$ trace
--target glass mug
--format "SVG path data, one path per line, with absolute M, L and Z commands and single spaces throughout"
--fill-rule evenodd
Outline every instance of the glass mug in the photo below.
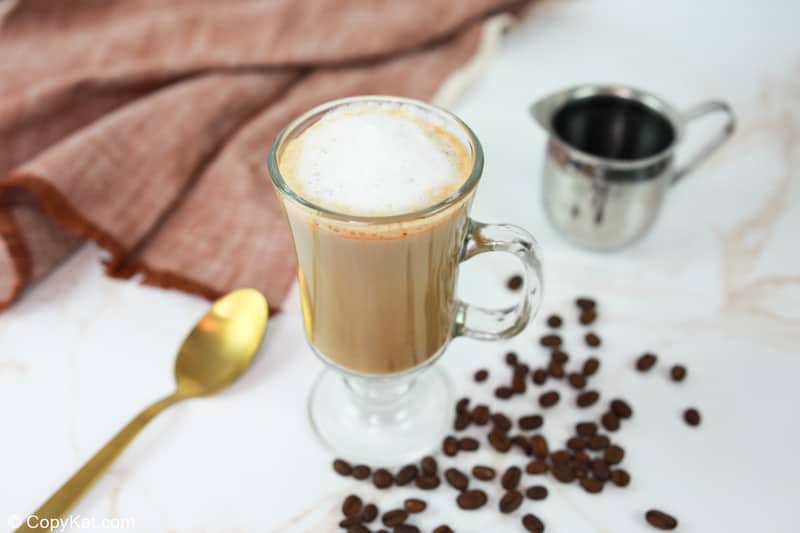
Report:
M 468 215 L 484 163 L 481 145 L 471 130 L 452 113 L 420 101 L 389 96 L 359 96 L 324 103 L 295 119 L 279 133 L 269 153 L 268 170 L 284 207 L 292 233 L 298 264 L 298 279 L 306 337 L 312 349 L 328 367 L 317 379 L 309 397 L 309 413 L 312 425 L 323 442 L 342 458 L 389 466 L 417 459 L 435 448 L 452 421 L 452 401 L 448 379 L 440 371 L 425 371 L 440 357 L 453 337 L 464 336 L 482 340 L 507 339 L 521 332 L 539 308 L 542 290 L 540 254 L 536 241 L 526 230 L 510 225 L 485 224 L 470 219 Z M 316 205 L 291 189 L 281 174 L 281 156 L 288 143 L 330 111 L 349 104 L 374 104 L 413 106 L 435 117 L 467 149 L 471 171 L 468 178 L 452 195 L 434 205 L 412 212 L 382 216 L 355 216 Z M 454 295 L 459 263 L 479 254 L 494 251 L 511 253 L 520 259 L 526 272 L 520 302 L 507 308 L 485 309 L 459 301 Z

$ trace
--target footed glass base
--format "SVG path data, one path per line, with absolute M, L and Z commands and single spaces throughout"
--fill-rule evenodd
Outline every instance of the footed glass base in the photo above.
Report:
M 445 375 L 435 367 L 413 375 L 399 378 L 367 378 L 345 377 L 334 370 L 326 369 L 319 376 L 313 386 L 309 399 L 309 413 L 312 426 L 321 440 L 336 456 L 352 462 L 376 466 L 397 466 L 418 460 L 438 447 L 452 422 L 452 396 L 450 383 Z

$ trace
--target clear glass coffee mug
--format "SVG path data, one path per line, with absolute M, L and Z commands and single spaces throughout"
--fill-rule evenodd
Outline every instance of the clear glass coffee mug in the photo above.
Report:
M 270 151 L 268 165 L 272 180 L 284 206 L 293 236 L 298 262 L 298 275 L 306 337 L 313 350 L 328 366 L 313 385 L 308 404 L 311 423 L 321 440 L 340 457 L 376 465 L 395 465 L 418 459 L 435 448 L 452 422 L 453 406 L 449 382 L 442 372 L 430 368 L 454 337 L 464 336 L 482 340 L 498 340 L 512 337 L 521 332 L 540 307 L 542 288 L 540 253 L 534 237 L 517 226 L 479 223 L 467 216 L 483 169 L 483 152 L 477 137 L 459 118 L 444 110 L 416 100 L 382 96 L 362 96 L 327 102 L 296 118 L 279 133 Z M 290 188 L 280 171 L 281 156 L 288 143 L 336 107 L 353 104 L 412 106 L 430 115 L 467 149 L 471 171 L 466 181 L 449 197 L 425 209 L 397 215 L 366 217 L 336 212 L 311 202 Z M 519 303 L 505 309 L 485 309 L 456 300 L 455 289 L 459 263 L 484 252 L 511 252 L 521 260 L 526 273 Z

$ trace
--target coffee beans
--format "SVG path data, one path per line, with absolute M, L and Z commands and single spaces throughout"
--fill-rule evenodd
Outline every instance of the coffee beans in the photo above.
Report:
M 626 487 L 630 482 L 630 476 L 628 472 L 622 469 L 617 470 L 610 471 L 610 479 L 616 486 L 621 487 Z
M 597 391 L 593 390 L 589 390 L 582 393 L 577 396 L 576 401 L 577 406 L 583 408 L 589 407 L 595 404 L 598 400 L 600 395 Z
M 656 364 L 657 360 L 657 356 L 651 353 L 645 353 L 638 358 L 636 362 L 636 369 L 641 372 L 647 372 Z
M 472 421 L 470 415 L 467 413 L 459 413 L 456 417 L 454 424 L 454 431 L 462 431 L 468 427 Z
M 371 469 L 367 466 L 363 465 L 358 465 L 352 468 L 352 474 L 353 477 L 359 480 L 364 480 L 370 477 L 371 473 Z
M 553 334 L 548 334 L 540 337 L 539 341 L 542 346 L 549 347 L 556 347 L 561 345 L 563 341 L 559 335 Z
M 466 397 L 459 399 L 455 407 L 456 414 L 467 413 L 470 399 Z
M 532 373 L 532 382 L 537 385 L 541 385 L 545 383 L 548 375 L 546 369 L 539 368 Z
M 578 451 L 582 450 L 586 448 L 586 444 L 585 440 L 579 437 L 573 437 L 568 439 L 567 443 L 567 447 L 572 450 Z
M 614 431 L 619 430 L 620 424 L 618 417 L 612 412 L 608 412 L 603 415 L 602 414 L 601 423 L 607 431 Z
M 555 478 L 559 481 L 563 483 L 570 483 L 575 480 L 576 476 L 573 470 L 568 463 L 556 463 L 552 468 L 552 473 Z
M 491 418 L 494 428 L 504 432 L 508 431 L 512 427 L 512 423 L 510 419 L 505 415 L 501 413 L 494 413 Z
M 543 418 L 539 415 L 530 415 L 519 418 L 518 423 L 519 429 L 528 430 L 532 430 L 537 429 L 542 426 L 543 422 Z
M 592 461 L 591 466 L 592 473 L 593 473 L 595 478 L 602 481 L 607 481 L 610 477 L 610 470 L 606 462 L 598 458 Z
M 482 382 L 486 380 L 489 376 L 489 374 L 488 370 L 484 369 L 479 369 L 481 370 L 476 371 L 474 375 L 474 380 L 477 382 Z
M 596 494 L 602 491 L 604 486 L 603 482 L 597 479 L 589 477 L 585 477 L 579 481 L 583 489 L 588 493 Z
M 490 412 L 488 407 L 484 404 L 479 404 L 473 409 L 472 414 L 472 420 L 477 426 L 482 426 L 488 423 L 490 416 Z
M 518 490 L 510 490 L 504 494 L 499 503 L 499 508 L 502 513 L 508 514 L 513 512 L 519 508 L 523 501 L 523 496 Z
M 615 445 L 611 445 L 605 450 L 603 458 L 606 463 L 610 465 L 615 465 L 620 463 L 624 457 L 625 453 L 624 449 L 619 446 Z
M 526 467 L 526 473 L 534 475 L 543 474 L 547 472 L 549 468 L 548 464 L 542 460 L 538 459 L 528 463 Z
M 589 357 L 584 363 L 582 368 L 582 372 L 585 377 L 588 377 L 593 375 L 598 371 L 600 364 L 599 360 L 593 357 Z
M 347 533 L 370 533 L 370 529 L 365 526 L 364 525 L 355 523 L 357 524 L 352 525 L 348 528 Z
M 670 370 L 670 375 L 672 380 L 676 382 L 680 382 L 684 380 L 687 374 L 687 370 L 684 366 L 680 365 L 674 365 Z
M 623 419 L 627 419 L 631 417 L 633 413 L 633 411 L 629 404 L 625 401 L 621 399 L 615 399 L 611 401 L 610 406 L 611 411 L 619 418 Z
M 493 468 L 486 466 L 478 465 L 472 468 L 472 475 L 476 478 L 483 481 L 489 481 L 495 478 L 496 472 Z
M 701 421 L 701 416 L 698 410 L 694 408 L 689 408 L 684 411 L 684 419 L 687 424 L 691 426 L 698 426 Z
M 431 456 L 427 456 L 422 459 L 421 463 L 421 469 L 424 474 L 429 475 L 433 475 L 437 473 L 438 469 L 438 464 L 436 460 Z
M 560 396 L 557 391 L 551 390 L 540 395 L 538 400 L 540 405 L 545 408 L 551 407 L 559 402 Z
M 602 450 L 606 448 L 610 445 L 610 441 L 608 437 L 604 435 L 596 435 L 592 436 L 589 442 L 589 449 L 595 451 Z
M 507 288 L 512 291 L 516 291 L 520 289 L 523 285 L 524 280 L 521 275 L 514 275 L 509 277 L 506 283 Z
M 342 505 L 342 514 L 347 517 L 352 517 L 357 515 L 362 512 L 363 502 L 358 496 L 350 494 L 344 501 Z
M 575 301 L 575 303 L 582 311 L 593 310 L 596 308 L 596 301 L 589 297 L 578 297 Z
M 333 467 L 335 472 L 342 476 L 350 476 L 352 473 L 352 469 L 351 465 L 347 462 L 341 459 L 336 459 L 333 463 Z
M 402 486 L 406 485 L 415 479 L 419 475 L 419 470 L 417 466 L 412 464 L 410 464 L 401 468 L 395 476 L 395 480 L 396 484 Z
M 407 524 L 401 524 L 394 528 L 394 533 L 420 533 L 420 529 L 415 526 Z
M 540 533 L 544 532 L 545 528 L 544 524 L 539 518 L 534 515 L 529 513 L 523 516 L 522 523 L 526 530 L 532 533 Z
M 499 399 L 509 399 L 513 394 L 513 389 L 507 386 L 500 386 L 495 389 L 495 396 Z
M 459 442 L 455 437 L 451 436 L 447 436 L 443 441 L 442 448 L 443 453 L 447 456 L 452 457 L 458 453 L 459 449 Z
M 539 485 L 535 485 L 530 487 L 526 490 L 525 495 L 528 499 L 535 500 L 535 501 L 544 500 L 548 495 L 548 491 L 546 487 Z
M 387 470 L 382 468 L 375 471 L 372 478 L 375 487 L 381 489 L 386 489 L 392 486 L 394 480 L 392 474 Z
M 515 466 L 513 466 L 508 468 L 501 478 L 501 486 L 507 490 L 517 489 L 516 488 L 518 485 L 521 478 L 521 469 Z
M 676 528 L 679 522 L 672 516 L 662 511 L 653 509 L 646 512 L 645 517 L 648 523 L 656 529 L 667 530 L 672 530 Z
M 584 338 L 587 345 L 591 347 L 596 347 L 600 345 L 602 341 L 600 337 L 594 333 L 587 333 Z
M 543 459 L 547 457 L 549 450 L 549 446 L 547 441 L 545 437 L 541 435 L 534 435 L 530 441 L 533 449 L 533 453 L 538 459 Z
M 573 372 L 568 375 L 568 381 L 573 388 L 577 389 L 581 389 L 585 387 L 587 383 L 587 381 L 584 375 L 577 372 Z
M 362 522 L 368 523 L 373 521 L 377 517 L 378 513 L 378 509 L 376 505 L 370 503 L 365 506 L 360 514 L 360 518 Z
M 593 310 L 588 310 L 580 313 L 579 320 L 580 324 L 585 325 L 590 325 L 595 321 L 597 317 L 597 313 Z
M 416 487 L 422 490 L 431 490 L 435 489 L 439 486 L 441 482 L 438 476 L 434 475 L 429 475 L 425 474 L 427 475 L 422 475 L 416 478 L 415 483 Z
M 576 424 L 576 432 L 579 436 L 588 437 L 595 435 L 597 431 L 597 425 L 593 422 L 581 422 Z
M 459 449 L 463 451 L 474 451 L 479 449 L 479 442 L 475 439 L 471 437 L 463 437 L 458 442 Z
M 557 363 L 561 365 L 566 364 L 569 360 L 569 355 L 565 352 L 561 350 L 554 350 L 551 354 L 551 362 Z
M 420 513 L 424 511 L 427 507 L 427 503 L 423 500 L 415 498 L 409 498 L 404 501 L 404 509 L 410 513 Z
M 445 478 L 448 483 L 454 488 L 460 491 L 463 491 L 467 489 L 469 484 L 469 480 L 467 476 L 459 470 L 455 468 L 448 468 L 445 472 Z
M 547 325 L 552 328 L 560 328 L 563 322 L 560 316 L 553 314 L 555 315 L 550 315 L 547 320 Z
M 449 526 L 445 525 L 440 525 L 433 530 L 433 533 L 454 533 L 454 532 Z
M 488 440 L 492 447 L 499 452 L 504 453 L 508 452 L 511 446 L 511 440 L 505 432 L 495 429 L 489 433 Z
M 468 510 L 474 510 L 479 508 L 486 504 L 488 498 L 485 492 L 481 490 L 468 490 L 463 492 L 457 497 L 456 502 L 461 509 Z
M 383 514 L 382 519 L 383 524 L 389 527 L 395 527 L 403 523 L 407 520 L 408 516 L 408 512 L 402 509 L 396 509 L 387 512 Z

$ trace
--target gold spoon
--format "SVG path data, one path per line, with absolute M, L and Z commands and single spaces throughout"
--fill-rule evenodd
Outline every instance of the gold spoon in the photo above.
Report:
M 154 403 L 139 414 L 100 450 L 49 499 L 31 515 L 36 520 L 26 520 L 16 532 L 41 531 L 36 526 L 45 519 L 59 518 L 72 508 L 87 490 L 121 453 L 139 432 L 156 416 L 167 408 L 183 400 L 215 393 L 230 385 L 248 368 L 262 340 L 267 324 L 269 311 L 266 299 L 259 291 L 252 289 L 239 289 L 217 300 L 186 337 L 179 351 L 175 366 L 176 389 L 174 393 Z

